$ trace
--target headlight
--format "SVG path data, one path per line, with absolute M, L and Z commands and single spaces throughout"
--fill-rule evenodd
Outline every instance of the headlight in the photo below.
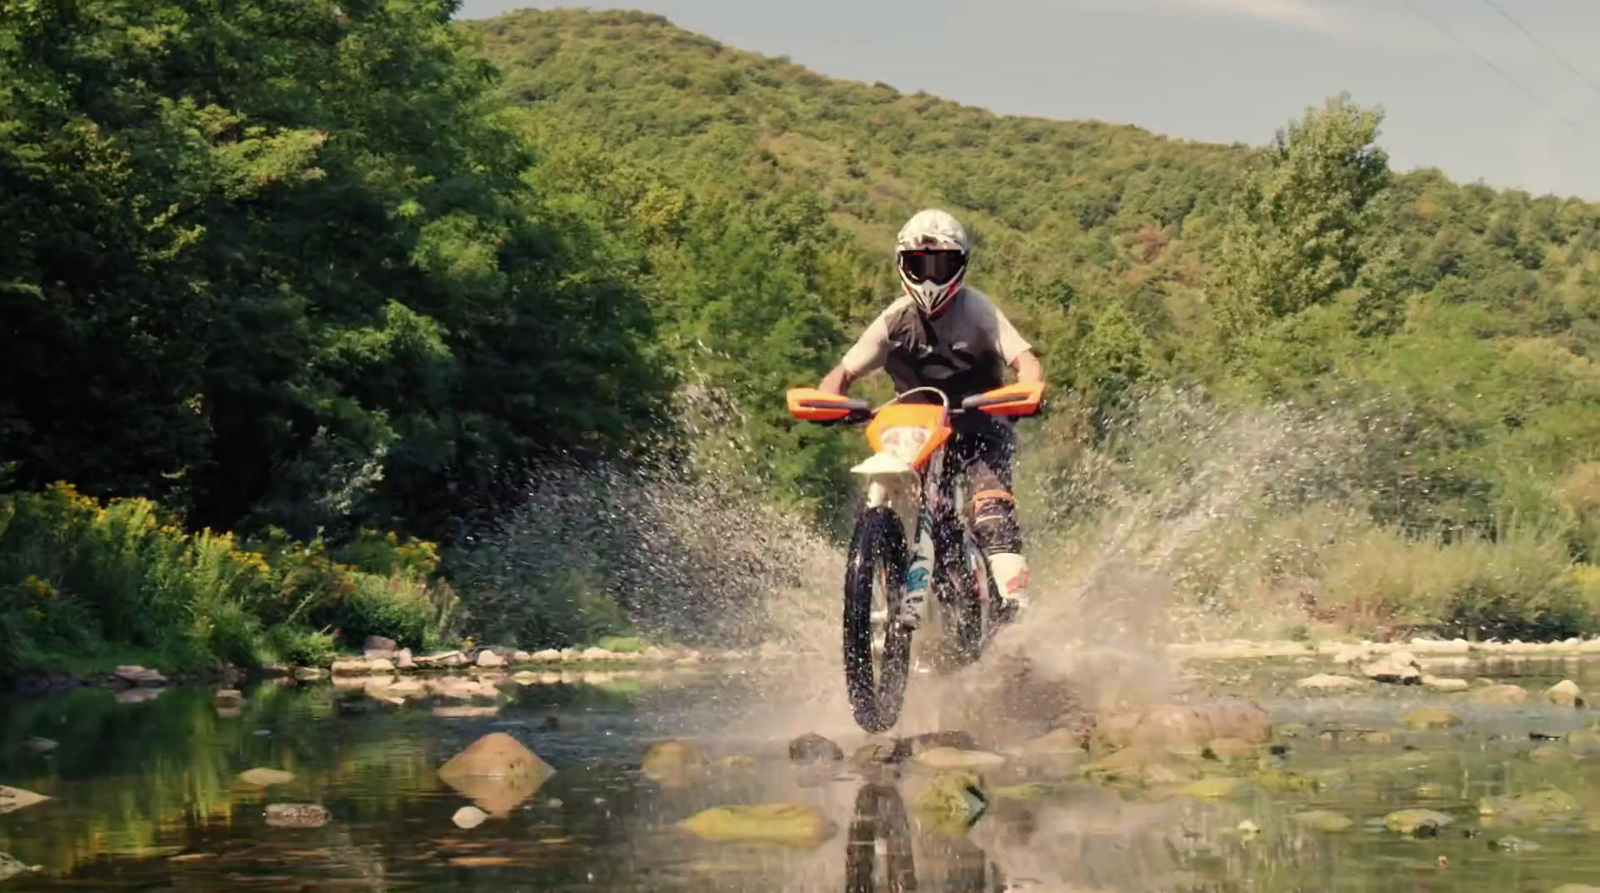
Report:
M 901 426 L 888 428 L 883 431 L 880 439 L 883 451 L 903 460 L 908 464 L 913 464 L 930 437 L 930 432 L 927 428 Z

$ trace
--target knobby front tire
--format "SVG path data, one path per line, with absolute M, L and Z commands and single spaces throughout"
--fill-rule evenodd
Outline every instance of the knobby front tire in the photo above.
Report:
M 848 557 L 844 590 L 843 619 L 843 650 L 847 688 L 855 719 L 864 730 L 873 733 L 885 732 L 896 723 L 903 701 L 911 654 L 911 631 L 894 620 L 901 604 L 908 558 L 904 534 L 899 518 L 885 506 L 865 510 L 857 522 Z M 873 585 L 879 585 L 884 596 L 883 643 L 881 653 L 874 656 Z

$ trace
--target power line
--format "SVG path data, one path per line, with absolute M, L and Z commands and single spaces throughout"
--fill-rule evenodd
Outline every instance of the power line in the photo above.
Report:
M 1549 46 L 1509 13 L 1494 0 L 1482 0 L 1525 35 L 1531 41 L 1562 64 L 1588 87 L 1596 96 L 1600 98 L 1600 86 L 1566 58 Z
M 1496 63 L 1468 44 L 1438 21 L 1428 15 L 1411 0 L 1402 0 L 1407 7 L 1420 18 L 1443 33 L 1459 46 L 1478 59 L 1508 82 L 1577 132 L 1583 135 L 1588 135 L 1587 130 L 1562 112 L 1552 104 L 1514 78 Z

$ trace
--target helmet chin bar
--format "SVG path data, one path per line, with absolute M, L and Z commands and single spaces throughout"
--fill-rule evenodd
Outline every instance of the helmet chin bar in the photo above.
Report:
M 937 316 L 945 310 L 956 293 L 962 288 L 964 281 L 964 271 L 949 282 L 943 285 L 935 285 L 931 283 L 912 283 L 902 276 L 902 282 L 907 295 L 913 299 L 924 314 L 931 316 Z

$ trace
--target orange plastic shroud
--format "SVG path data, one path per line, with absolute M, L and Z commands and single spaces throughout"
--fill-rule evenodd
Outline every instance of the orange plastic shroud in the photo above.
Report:
M 953 431 L 948 424 L 948 414 L 943 406 L 935 404 L 890 404 L 879 411 L 867 429 L 866 433 L 869 444 L 875 453 L 883 450 L 882 433 L 891 428 L 904 427 L 921 428 L 929 431 L 929 436 L 919 452 L 910 464 L 919 470 L 936 451 L 945 444 Z
M 830 393 L 814 388 L 794 388 L 787 391 L 787 409 L 792 416 L 803 421 L 825 422 L 843 420 L 852 413 L 867 410 L 871 406 L 865 401 Z

